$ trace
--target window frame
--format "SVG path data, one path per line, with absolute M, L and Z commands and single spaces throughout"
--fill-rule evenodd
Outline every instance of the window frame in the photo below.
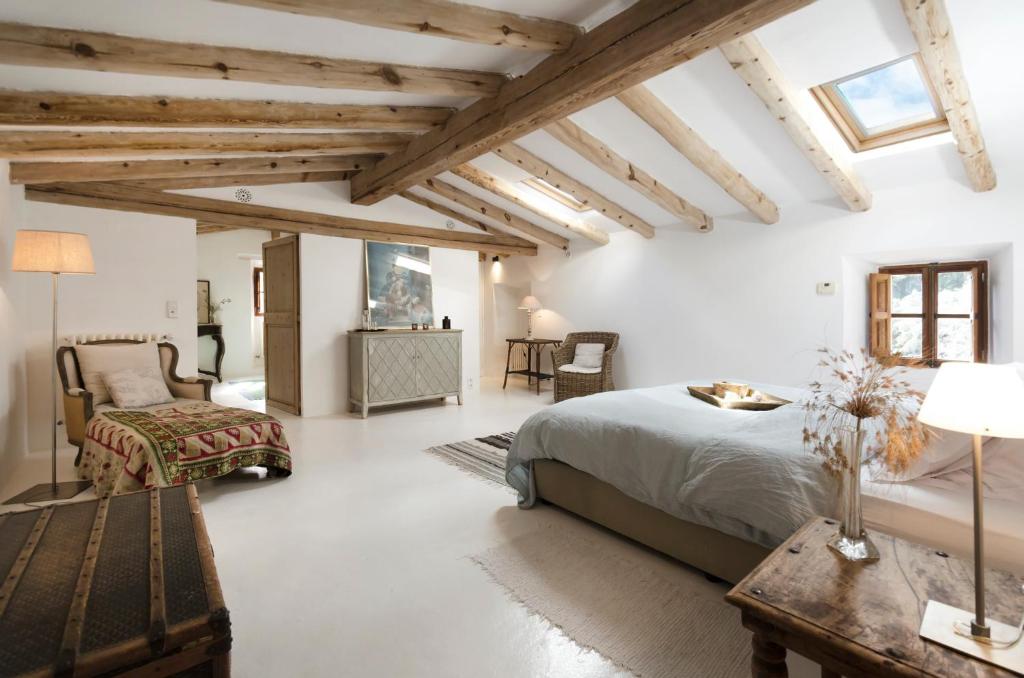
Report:
M 253 267 L 253 308 L 254 316 L 259 317 L 264 316 L 265 310 L 261 304 L 262 299 L 265 306 L 265 284 L 264 269 L 261 265 L 260 267 Z M 261 286 L 261 279 L 263 283 Z
M 891 275 L 922 274 L 922 313 L 897 313 L 891 310 L 891 280 L 890 285 L 890 319 L 907 318 L 922 318 L 922 357 L 902 357 L 898 362 L 908 365 L 923 365 L 935 368 L 945 362 L 961 362 L 937 358 L 938 320 L 944 318 L 959 318 L 974 320 L 974 362 L 987 363 L 989 356 L 989 324 L 990 323 L 988 261 L 974 261 L 940 262 L 886 266 L 879 267 L 878 273 Z M 978 270 L 978 276 L 974 283 L 975 311 L 970 314 L 938 313 L 938 275 L 942 273 L 971 271 Z
M 949 131 L 949 124 L 935 88 L 926 71 L 920 53 L 910 55 L 810 88 L 812 94 L 853 152 L 857 153 Z M 909 58 L 913 59 L 932 102 L 933 108 L 939 114 L 936 119 L 913 123 L 875 134 L 862 133 L 862 129 L 855 114 L 849 107 L 837 86 L 845 82 L 888 67 Z

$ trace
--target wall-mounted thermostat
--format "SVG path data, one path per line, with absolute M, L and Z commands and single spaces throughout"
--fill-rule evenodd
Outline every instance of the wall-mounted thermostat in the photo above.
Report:
M 816 286 L 816 291 L 818 295 L 827 296 L 835 295 L 836 285 L 833 281 L 818 282 Z

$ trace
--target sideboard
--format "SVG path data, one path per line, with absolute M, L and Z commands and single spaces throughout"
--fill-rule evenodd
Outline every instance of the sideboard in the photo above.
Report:
M 401 330 L 374 331 L 349 331 L 349 399 L 354 411 L 361 411 L 363 418 L 367 417 L 370 407 L 446 398 L 454 395 L 462 406 L 462 330 Z

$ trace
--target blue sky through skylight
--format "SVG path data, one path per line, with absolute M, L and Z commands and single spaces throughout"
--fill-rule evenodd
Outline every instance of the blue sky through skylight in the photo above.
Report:
M 931 98 L 913 56 L 835 85 L 866 135 L 873 135 L 888 130 L 932 119 L 937 117 Z

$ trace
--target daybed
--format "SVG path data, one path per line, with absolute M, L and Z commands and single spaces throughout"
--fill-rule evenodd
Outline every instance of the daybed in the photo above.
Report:
M 559 403 L 533 415 L 519 430 L 508 454 L 507 481 L 521 493 L 520 505 L 528 508 L 539 500 L 548 501 L 725 580 L 737 582 L 813 514 L 837 515 L 835 482 L 821 468 L 819 460 L 803 449 L 801 431 L 805 414 L 797 404 L 766 412 L 742 412 L 718 409 L 688 395 L 685 383 L 661 387 L 604 393 Z M 863 511 L 869 527 L 961 554 L 969 549 L 972 518 L 969 473 L 955 463 L 945 474 L 903 482 L 872 480 L 877 469 L 865 467 Z M 987 500 L 987 548 L 990 565 L 1016 572 L 1024 571 L 1024 527 L 1018 519 L 1024 509 L 1024 455 L 986 447 L 986 466 L 993 465 Z M 804 392 L 774 386 L 757 387 L 797 402 Z
M 160 371 L 174 401 L 145 407 L 118 409 L 113 402 L 95 402 L 96 396 L 85 386 L 93 377 L 83 378 L 76 346 L 60 347 L 56 357 L 62 385 L 66 427 L 69 442 L 79 448 L 75 462 L 80 478 L 92 481 L 99 495 L 117 494 L 146 488 L 170 486 L 200 479 L 224 475 L 240 467 L 262 466 L 278 475 L 289 475 L 291 471 L 290 451 L 280 422 L 272 416 L 249 410 L 224 407 L 211 402 L 212 380 L 195 378 L 182 378 L 177 375 L 178 351 L 172 343 L 156 343 Z M 86 341 L 77 346 L 130 346 L 147 342 L 129 339 Z

